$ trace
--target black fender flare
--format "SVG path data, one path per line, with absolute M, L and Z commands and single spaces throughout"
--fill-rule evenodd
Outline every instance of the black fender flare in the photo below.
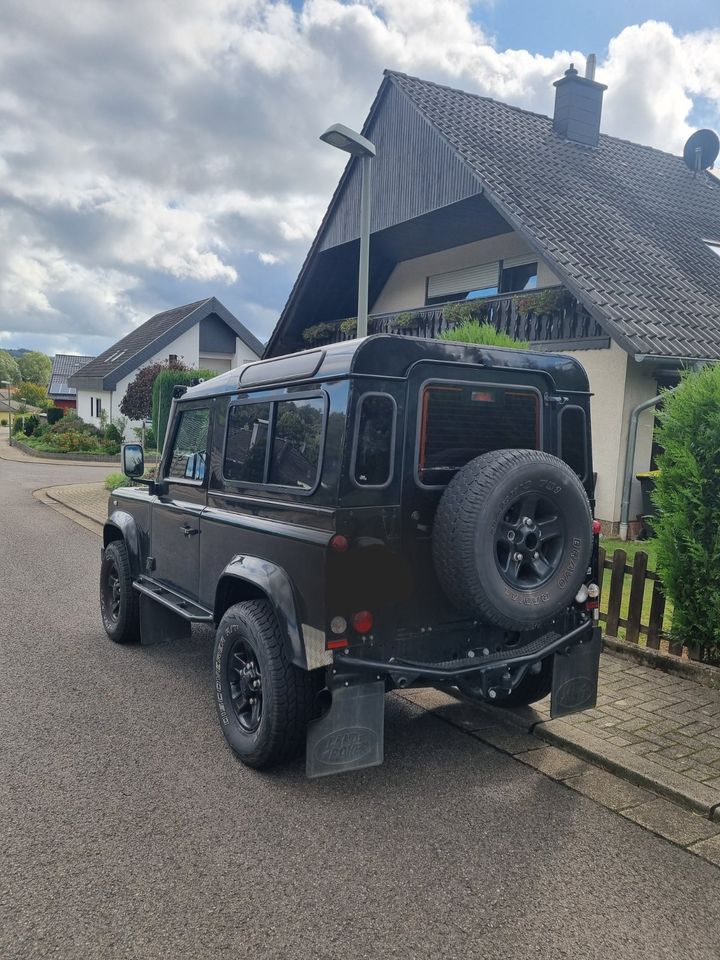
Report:
M 322 637 L 322 654 L 317 648 L 320 631 L 302 626 L 290 578 L 283 568 L 268 560 L 248 555 L 237 555 L 224 569 L 218 581 L 215 602 L 215 619 L 219 622 L 222 596 L 229 579 L 240 581 L 253 588 L 255 596 L 259 591 L 272 605 L 287 645 L 288 656 L 292 663 L 306 671 L 332 662 L 331 654 L 324 656 L 324 633 Z M 304 634 L 313 632 L 312 639 Z M 308 643 L 312 643 L 312 651 L 308 647 Z
M 122 539 L 125 543 L 129 557 L 132 575 L 136 577 L 142 572 L 141 568 L 142 564 L 139 531 L 134 517 L 125 511 L 115 510 L 110 514 L 103 527 L 103 550 L 112 540 Z

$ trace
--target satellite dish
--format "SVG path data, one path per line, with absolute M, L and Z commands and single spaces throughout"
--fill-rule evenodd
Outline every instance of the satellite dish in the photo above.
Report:
M 720 140 L 715 132 L 709 129 L 701 129 L 692 134 L 686 142 L 683 153 L 683 159 L 688 168 L 696 173 L 712 167 L 720 151 Z

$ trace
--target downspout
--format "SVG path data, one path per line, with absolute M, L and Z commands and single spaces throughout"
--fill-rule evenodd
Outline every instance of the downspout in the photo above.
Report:
M 640 415 L 646 410 L 657 405 L 663 398 L 664 394 L 654 397 L 639 404 L 632 410 L 629 423 L 624 472 L 623 489 L 621 506 L 619 535 L 622 542 L 627 540 L 632 480 L 636 449 L 637 433 Z

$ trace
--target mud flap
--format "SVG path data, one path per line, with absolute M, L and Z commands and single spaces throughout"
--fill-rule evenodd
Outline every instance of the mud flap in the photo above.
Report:
M 568 652 L 554 654 L 551 705 L 551 718 L 556 718 L 592 708 L 596 705 L 601 644 L 601 632 L 599 627 L 594 627 L 588 639 L 571 647 Z
M 306 773 L 308 777 L 315 778 L 377 765 L 383 763 L 384 707 L 385 685 L 383 681 L 340 687 L 333 691 L 331 709 L 321 718 L 310 723 L 307 731 Z
M 168 608 L 156 602 L 146 595 L 140 594 L 140 629 L 142 645 L 149 645 L 190 638 L 191 634 L 191 623 Z

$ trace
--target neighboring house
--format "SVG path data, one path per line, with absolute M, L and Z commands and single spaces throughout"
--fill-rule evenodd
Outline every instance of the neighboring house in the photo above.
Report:
M 13 396 L 6 390 L 0 390 L 0 416 L 6 419 L 9 413 L 13 417 L 24 414 L 40 414 L 44 412 L 38 407 L 24 403 Z
M 387 71 L 362 132 L 378 147 L 373 164 L 370 271 L 371 331 L 388 331 L 431 338 L 446 326 L 449 303 L 473 298 L 493 325 L 544 350 L 562 351 L 578 358 L 587 369 L 591 385 L 597 515 L 613 533 L 619 521 L 628 424 L 633 407 L 677 381 L 679 369 L 696 361 L 720 359 L 720 182 L 708 172 L 692 173 L 681 158 L 599 133 L 604 86 L 570 68 L 556 84 L 555 114 L 552 119 L 477 95 Z M 351 157 L 264 355 L 275 356 L 351 336 L 338 322 L 356 314 L 359 219 L 360 166 Z M 654 411 L 641 415 L 635 471 L 648 470 L 651 457 Z M 634 521 L 641 508 L 635 481 L 630 516 Z
M 156 314 L 68 378 L 69 385 L 77 390 L 77 414 L 87 422 L 99 424 L 104 411 L 110 422 L 121 415 L 120 406 L 128 386 L 142 367 L 174 358 L 192 368 L 210 369 L 220 373 L 259 357 L 264 349 L 262 343 L 231 313 L 214 297 Z M 128 423 L 128 429 L 136 424 Z
M 77 355 L 57 354 L 52 358 L 52 369 L 48 392 L 48 396 L 55 406 L 68 410 L 76 410 L 76 389 L 68 384 L 68 378 L 77 372 L 81 368 L 94 360 L 94 357 Z

